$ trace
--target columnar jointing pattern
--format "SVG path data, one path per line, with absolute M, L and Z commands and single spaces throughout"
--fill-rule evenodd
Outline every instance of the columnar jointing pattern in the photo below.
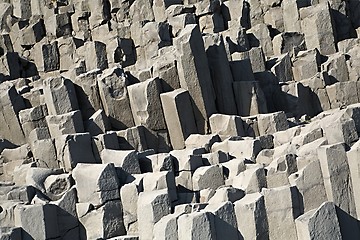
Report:
M 0 0 L 0 240 L 83 240 L 87 239 L 142 240 L 349 240 L 360 239 L 360 35 L 360 2 L 355 0 L 65 0 Z

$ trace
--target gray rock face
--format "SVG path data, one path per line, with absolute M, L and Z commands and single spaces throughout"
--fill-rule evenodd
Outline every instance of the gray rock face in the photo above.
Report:
M 189 93 L 193 100 L 193 105 L 195 118 L 198 130 L 201 134 L 207 132 L 207 120 L 210 115 L 216 112 L 216 108 L 214 99 L 215 97 L 213 85 L 211 81 L 211 77 L 203 42 L 201 36 L 199 29 L 196 25 L 187 25 L 176 40 L 180 56 L 179 69 L 179 75 L 181 87 L 189 91 Z
M 136 84 L 129 86 L 128 88 L 131 108 L 134 119 L 135 125 L 143 125 L 153 130 L 158 130 L 165 129 L 165 123 L 163 113 L 161 107 L 160 98 L 161 88 L 159 79 L 155 78 L 156 79 L 150 79 L 146 81 Z
M 307 212 L 295 220 L 299 239 L 324 239 L 328 238 L 335 239 L 342 239 L 335 207 L 333 203 L 329 202 L 325 202 L 317 209 Z
M 113 164 L 78 164 L 77 168 L 73 169 L 73 175 L 78 192 L 79 203 L 89 203 L 95 205 L 100 205 L 105 203 L 111 200 L 115 200 L 119 198 L 119 182 L 115 168 Z M 94 173 L 90 174 L 92 170 Z
M 0 0 L 0 238 L 1 239 L 62 239 L 66 240 L 89 239 L 166 239 L 171 240 L 194 239 L 272 239 L 276 240 L 325 239 L 360 239 L 358 223 L 360 216 L 359 166 L 360 102 L 360 7 L 359 1 L 326 0 L 227 0 L 128 0 L 72 0 Z

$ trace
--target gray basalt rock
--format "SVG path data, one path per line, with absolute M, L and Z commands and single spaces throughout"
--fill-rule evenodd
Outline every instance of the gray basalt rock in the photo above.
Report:
M 88 203 L 92 204 L 96 206 L 102 205 L 108 201 L 119 199 L 120 196 L 119 191 L 119 182 L 114 164 L 78 164 L 78 166 L 74 169 L 72 174 L 76 184 L 79 201 L 79 203 Z
M 72 240 L 85 239 L 157 239 L 177 240 L 188 239 L 260 239 L 264 240 L 311 239 L 360 239 L 358 224 L 360 211 L 359 170 L 358 158 L 360 123 L 360 6 L 358 1 L 326 0 L 122 0 L 0 0 L 0 237 L 0 239 Z

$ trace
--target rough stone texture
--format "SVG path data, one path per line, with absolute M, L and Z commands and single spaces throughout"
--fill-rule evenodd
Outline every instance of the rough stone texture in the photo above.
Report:
M 268 225 L 266 217 L 265 207 L 264 202 L 264 197 L 259 193 L 254 193 L 252 194 L 248 194 L 243 198 L 239 200 L 234 203 L 234 207 L 237 220 L 238 229 L 243 239 L 253 238 L 256 239 L 268 239 Z
M 215 95 L 206 56 L 204 48 L 204 44 L 201 37 L 199 29 L 196 25 L 187 25 L 176 40 L 178 44 L 180 56 L 179 69 L 179 75 L 181 87 L 189 91 L 189 93 L 193 100 L 193 105 L 195 118 L 198 130 L 201 134 L 207 132 L 207 120 L 210 115 L 216 112 L 216 108 L 214 98 Z
M 359 171 L 358 156 L 360 125 L 360 3 L 356 1 L 332 0 L 226 0 L 125 0 L 75 0 L 0 0 L 0 123 L 0 201 L 0 239 L 62 239 L 66 240 L 89 239 L 276 239 L 360 239 L 358 223 L 360 212 Z
M 131 113 L 129 98 L 127 89 L 128 81 L 127 77 L 121 69 L 110 69 L 112 70 L 105 71 L 101 77 L 98 80 L 99 91 L 104 110 L 107 116 L 109 117 L 112 127 L 116 129 L 124 129 L 128 127 L 132 127 L 134 125 L 134 121 Z
M 103 164 L 112 163 L 117 167 L 120 167 L 129 173 L 134 174 L 141 173 L 140 168 L 138 154 L 137 152 L 132 150 L 125 151 L 117 150 L 105 149 L 101 151 L 101 157 Z
M 210 212 L 199 211 L 201 212 L 196 212 L 189 214 L 185 214 L 179 217 L 178 222 L 178 238 L 189 239 L 216 239 L 216 235 L 214 230 L 214 217 Z M 200 225 L 200 228 L 196 227 Z
M 166 124 L 168 128 L 171 143 L 174 149 L 180 149 L 184 148 L 186 139 L 190 134 L 198 132 L 193 111 L 192 110 L 191 100 L 188 91 L 182 89 L 178 89 L 168 93 L 164 93 L 160 95 Z
M 45 80 L 44 85 L 44 89 L 45 101 L 50 115 L 64 114 L 72 111 L 77 109 L 78 105 L 75 93 L 75 89 L 73 84 L 70 80 L 60 77 L 57 78 L 49 78 Z
M 165 123 L 160 101 L 161 86 L 158 78 L 150 79 L 146 81 L 136 84 L 132 85 L 128 87 L 130 103 L 131 108 L 134 119 L 135 125 L 143 125 L 153 130 L 158 130 L 165 129 Z
M 286 238 L 297 239 L 297 235 L 295 223 L 295 219 L 300 215 L 300 204 L 296 190 L 292 186 L 292 188 L 284 186 L 286 187 L 282 187 L 270 189 L 264 189 L 263 191 L 268 224 L 269 234 L 269 239 L 282 239 Z
M 329 238 L 334 239 L 343 239 L 341 235 L 339 224 L 334 203 L 330 202 L 324 202 L 319 208 L 307 212 L 296 219 L 296 223 L 298 236 L 299 239 L 327 239 Z
M 118 181 L 116 170 L 113 164 L 79 164 L 73 171 L 73 175 L 77 188 L 78 193 L 79 203 L 90 203 L 94 205 L 100 205 L 108 201 L 118 199 L 119 197 L 119 179 Z
M 166 190 L 155 190 L 157 191 L 146 192 L 140 193 L 138 203 L 137 209 L 139 232 L 139 237 L 142 239 L 152 239 L 154 226 L 162 217 L 170 213 L 170 204 L 168 195 Z
M 356 216 L 356 212 L 353 193 L 353 187 L 351 181 L 349 166 L 345 150 L 345 146 L 342 144 L 336 144 L 332 145 L 321 146 L 318 150 L 318 156 L 324 181 L 325 191 L 326 191 L 327 199 L 337 205 L 344 211 L 353 216 Z M 335 171 L 338 173 L 335 178 L 334 172 Z M 339 191 L 341 188 L 341 194 Z

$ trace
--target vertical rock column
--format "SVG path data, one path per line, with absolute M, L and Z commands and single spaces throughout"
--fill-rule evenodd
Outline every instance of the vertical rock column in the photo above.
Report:
M 349 167 L 345 150 L 345 146 L 341 143 L 337 144 L 322 146 L 318 149 L 318 156 L 320 163 L 323 176 L 326 193 L 328 200 L 332 201 L 344 211 L 351 215 L 356 217 L 356 212 L 355 207 Z
M 295 222 L 295 218 L 300 215 L 299 206 L 298 196 L 295 188 L 286 186 L 282 187 L 268 189 L 263 189 L 264 198 L 269 230 L 269 240 L 282 239 L 298 239 L 296 229 Z
M 332 20 L 328 3 L 322 3 L 317 5 L 302 9 L 300 12 L 301 19 L 301 29 L 305 36 L 306 45 L 309 50 L 315 48 L 319 49 L 320 53 L 326 55 L 332 54 L 336 52 L 335 45 L 334 33 L 332 24 Z
M 219 112 L 225 114 L 236 114 L 237 110 L 235 100 L 233 89 L 233 79 L 224 44 L 222 37 L 218 34 L 208 34 L 203 37 L 206 50 L 207 57 L 209 62 L 209 66 L 212 79 L 216 96 L 216 105 Z
M 25 108 L 24 102 L 21 96 L 17 92 L 14 85 L 9 82 L 5 82 L 0 85 L 0 118 L 1 122 L 0 133 L 2 137 L 6 139 L 15 144 L 21 144 L 25 143 L 25 137 L 18 118 L 19 111 Z
M 134 120 L 136 125 L 143 125 L 153 130 L 159 130 L 166 129 L 163 113 L 161 106 L 160 98 L 161 86 L 158 78 L 154 78 L 146 81 L 129 86 L 128 89 L 130 101 L 130 104 Z
M 185 147 L 185 141 L 188 136 L 193 133 L 197 133 L 197 129 L 192 109 L 190 97 L 188 91 L 182 89 L 178 89 L 168 93 L 164 93 L 160 95 L 165 118 L 170 137 L 171 144 L 174 149 L 181 149 Z
M 206 133 L 208 130 L 208 119 L 210 115 L 216 112 L 215 95 L 205 50 L 200 31 L 197 25 L 193 24 L 188 24 L 182 31 L 174 43 L 179 53 L 179 65 L 178 65 L 180 84 L 182 88 L 188 90 L 193 102 L 196 123 L 199 133 Z

